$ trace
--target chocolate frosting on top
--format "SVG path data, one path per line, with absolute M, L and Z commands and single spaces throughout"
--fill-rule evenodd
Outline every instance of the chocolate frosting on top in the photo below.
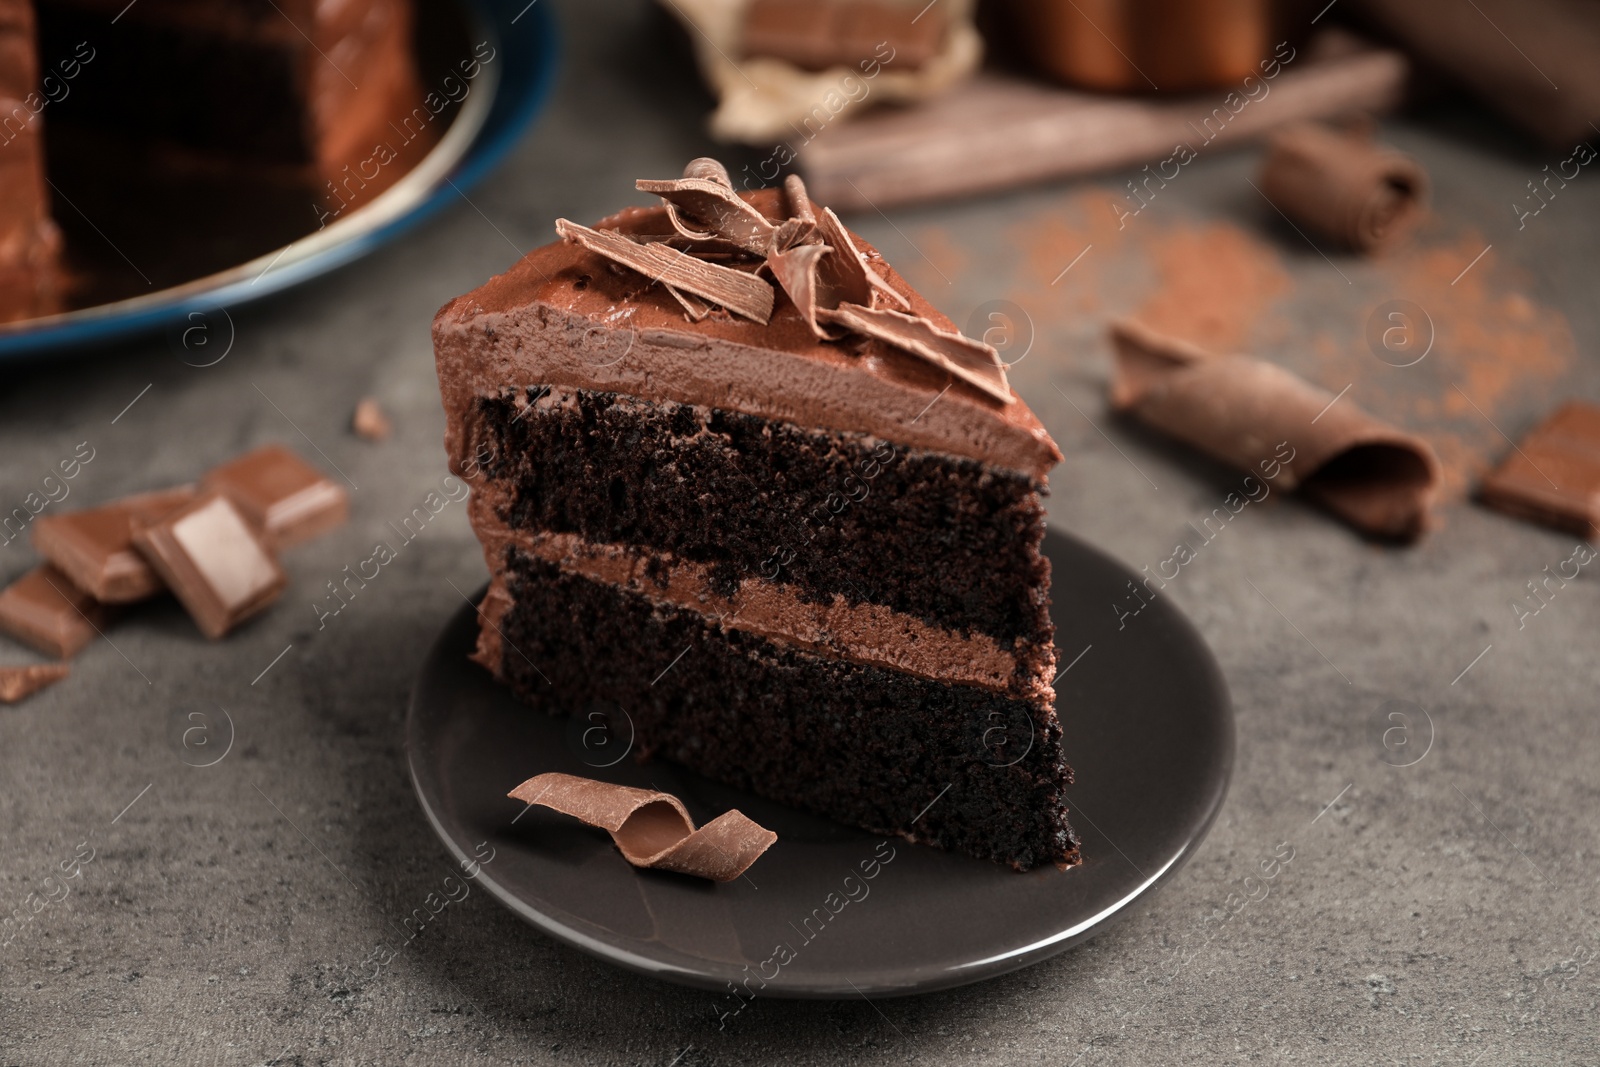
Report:
M 1037 418 L 1019 398 L 1006 402 L 904 348 L 845 329 L 837 340 L 824 340 L 779 284 L 773 309 L 765 325 L 719 308 L 701 308 L 699 317 L 665 286 L 569 239 L 535 249 L 505 273 L 441 308 L 433 326 L 439 374 L 447 411 L 452 414 L 451 452 L 460 462 L 458 424 L 473 396 L 496 394 L 505 387 L 526 384 L 566 385 L 723 408 L 825 429 L 871 433 L 890 440 L 1009 468 L 1041 480 L 1062 454 Z M 597 223 L 594 228 L 648 241 L 683 242 L 664 206 L 628 208 Z M 851 234 L 866 263 L 907 305 L 907 312 L 940 332 L 958 333 L 957 327 L 911 288 L 872 247 Z M 791 218 L 780 190 L 762 190 L 740 196 L 776 226 Z M 539 340 L 535 336 L 552 327 L 565 331 L 563 339 Z M 716 263 L 717 250 L 700 245 L 695 254 Z M 731 264 L 744 254 L 730 243 L 727 255 Z

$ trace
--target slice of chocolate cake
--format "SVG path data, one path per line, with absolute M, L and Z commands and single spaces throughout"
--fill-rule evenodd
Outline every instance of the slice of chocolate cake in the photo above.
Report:
M 438 312 L 433 328 L 451 468 L 474 484 L 471 515 L 491 573 L 476 657 L 533 707 L 556 714 L 605 715 L 643 756 L 667 757 L 712 778 L 864 828 L 1030 868 L 1078 861 L 1063 794 L 1070 781 L 1054 706 L 1055 664 L 1041 494 L 1060 453 L 1033 413 L 1011 393 L 995 350 L 964 337 L 791 177 L 785 189 L 735 195 L 720 165 L 697 159 L 679 180 L 638 183 L 666 203 L 623 211 L 592 228 L 557 222 L 563 237 Z

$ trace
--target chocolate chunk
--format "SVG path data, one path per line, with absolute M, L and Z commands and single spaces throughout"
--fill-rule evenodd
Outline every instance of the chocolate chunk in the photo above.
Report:
M 196 491 L 187 486 L 123 498 L 96 508 L 61 515 L 43 516 L 36 521 L 32 538 L 35 548 L 78 587 L 104 603 L 126 603 L 150 597 L 164 588 L 160 578 L 133 546 L 134 528 L 155 521 L 193 499 Z
M 521 783 L 507 795 L 528 804 L 539 804 L 572 816 L 589 825 L 607 830 L 626 860 L 634 866 L 664 869 L 724 883 L 741 876 L 778 837 L 736 810 L 730 810 L 697 830 L 682 803 L 670 794 L 634 788 L 558 773 L 545 773 Z
M 1366 132 L 1350 132 L 1303 122 L 1272 135 L 1260 175 L 1261 191 L 1269 201 L 1297 224 L 1355 250 L 1367 252 L 1395 243 L 1409 233 L 1425 215 L 1428 186 L 1427 174 L 1415 160 L 1391 148 L 1375 144 Z
M 218 639 L 239 623 L 267 607 L 281 592 L 288 581 L 266 542 L 230 499 L 216 493 L 206 493 L 187 505 L 135 533 L 135 544 L 186 608 L 206 637 Z
M 107 609 L 89 594 L 78 588 L 58 568 L 46 563 L 27 573 L 0 593 L 0 630 L 41 652 L 59 659 L 69 659 L 96 637 L 107 618 Z
M 15 704 L 66 677 L 70 672 L 70 667 L 64 663 L 53 663 L 22 666 L 0 666 L 0 703 Z
M 267 541 L 276 549 L 290 547 L 320 535 L 344 522 L 348 515 L 348 491 L 281 445 L 266 445 L 212 470 L 203 480 L 203 488 L 225 494 L 257 529 L 264 531 Z
M 931 4 L 926 7 L 863 0 L 754 0 L 745 11 L 741 45 L 745 55 L 782 59 L 806 70 L 819 71 L 837 67 L 852 67 L 875 58 L 887 61 L 880 47 L 887 46 L 896 68 L 919 69 L 938 53 L 947 29 L 943 10 Z
M 1413 541 L 1432 525 L 1429 511 L 1441 479 L 1440 464 L 1432 448 L 1423 440 L 1395 429 L 1275 365 L 1236 356 L 1220 357 L 1129 320 L 1111 327 L 1118 365 L 1111 386 L 1111 406 L 1220 460 L 1260 476 L 1287 490 L 1297 487 L 1353 526 L 1379 537 Z
M 1591 541 L 1600 539 L 1600 406 L 1571 400 L 1535 427 L 1484 481 L 1480 496 L 1485 504 L 1512 515 L 1576 533 Z
M 357 402 L 352 418 L 352 429 L 359 438 L 372 442 L 380 442 L 387 439 L 392 432 L 392 423 L 376 398 L 366 397 Z

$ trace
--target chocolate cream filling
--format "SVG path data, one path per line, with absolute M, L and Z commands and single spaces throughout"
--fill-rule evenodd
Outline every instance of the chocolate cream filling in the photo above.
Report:
M 720 625 L 828 656 L 901 671 L 927 679 L 975 686 L 1034 701 L 1053 702 L 1054 648 L 1048 647 L 1029 665 L 985 635 L 963 636 L 873 603 L 851 604 L 837 594 L 826 604 L 803 599 L 791 587 L 752 576 L 744 579 L 730 596 L 717 592 L 709 567 L 631 546 L 594 544 L 575 535 L 512 529 L 497 515 L 505 490 L 493 482 L 475 491 L 469 508 L 472 525 L 482 543 L 493 577 L 480 609 L 484 621 L 474 659 L 499 676 L 504 649 L 500 625 L 512 602 L 506 588 L 505 566 L 512 548 L 545 560 L 567 571 L 628 590 L 637 595 L 716 619 Z

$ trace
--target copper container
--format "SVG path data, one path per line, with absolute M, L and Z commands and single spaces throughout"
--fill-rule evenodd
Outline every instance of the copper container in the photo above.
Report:
M 1072 86 L 1115 92 L 1181 92 L 1237 85 L 1246 75 L 1258 74 L 1258 64 L 1270 54 L 1271 0 L 1008 0 L 1008 13 L 1019 41 L 1042 73 Z

